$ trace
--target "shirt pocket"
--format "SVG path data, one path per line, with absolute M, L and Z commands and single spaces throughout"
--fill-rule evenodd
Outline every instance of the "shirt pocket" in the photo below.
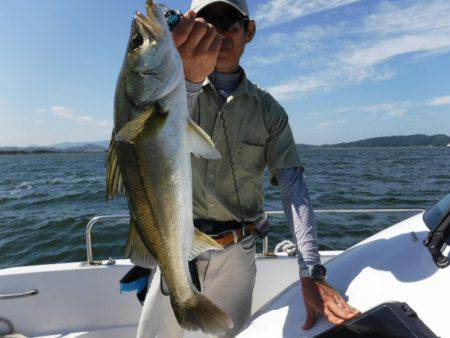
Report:
M 258 174 L 262 173 L 265 167 L 265 146 L 253 145 L 246 143 L 242 142 L 238 142 L 236 146 L 236 150 L 237 166 L 242 169 L 248 173 L 254 174 Z

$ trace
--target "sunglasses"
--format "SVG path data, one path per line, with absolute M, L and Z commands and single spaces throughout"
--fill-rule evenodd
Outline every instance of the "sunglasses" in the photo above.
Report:
M 250 20 L 246 17 L 228 17 L 209 14 L 206 13 L 198 15 L 198 17 L 203 18 L 206 22 L 211 24 L 222 31 L 227 32 L 232 32 L 237 30 L 245 23 Z

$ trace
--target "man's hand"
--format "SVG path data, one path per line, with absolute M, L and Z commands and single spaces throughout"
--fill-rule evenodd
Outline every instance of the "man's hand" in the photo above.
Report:
M 217 58 L 223 37 L 219 34 L 214 26 L 208 23 L 202 18 L 196 18 L 196 13 L 191 10 L 184 15 L 173 31 L 173 40 L 181 56 L 183 62 L 185 77 L 188 81 L 195 82 L 203 82 L 206 77 L 214 70 L 217 62 Z
M 301 280 L 301 284 L 307 317 L 303 327 L 304 330 L 308 330 L 313 327 L 316 322 L 316 313 L 320 314 L 333 324 L 338 325 L 354 317 L 360 313 L 359 311 L 349 305 L 335 289 L 325 282 L 321 282 L 319 283 L 310 278 L 302 277 Z

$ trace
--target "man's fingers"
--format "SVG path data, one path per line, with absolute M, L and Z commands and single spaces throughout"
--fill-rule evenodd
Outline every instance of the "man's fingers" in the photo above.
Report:
M 199 43 L 206 33 L 207 31 L 207 25 L 205 20 L 201 18 L 195 20 L 194 26 L 191 32 L 190 33 L 188 38 L 185 43 L 181 45 L 178 49 L 182 57 L 187 55 L 188 54 L 192 53 L 193 50 L 197 47 Z
M 346 320 L 353 318 L 355 315 L 350 309 L 343 304 L 346 302 L 342 303 L 337 303 L 332 300 L 329 300 L 325 305 L 335 316 L 341 319 Z
M 196 14 L 194 11 L 191 10 L 185 14 L 181 19 L 179 23 L 177 24 L 173 30 L 172 35 L 175 46 L 178 47 L 185 43 L 189 36 L 194 26 L 195 22 Z
M 307 305 L 306 308 L 306 312 L 307 316 L 304 324 L 302 328 L 304 329 L 302 330 L 308 330 L 314 326 L 316 322 L 316 315 L 314 310 L 311 306 Z
M 351 313 L 353 316 L 358 314 L 361 312 L 356 309 L 350 306 L 344 299 L 340 294 L 336 293 L 333 296 L 334 301 L 335 299 L 335 303 L 341 306 Z
M 203 53 L 209 50 L 211 44 L 214 40 L 217 34 L 217 32 L 214 26 L 208 23 L 207 24 L 207 29 L 205 34 L 201 40 L 198 44 L 196 50 L 196 52 Z
M 219 53 L 222 42 L 222 38 L 220 35 L 216 35 L 214 39 L 209 48 L 209 52 L 217 57 L 218 53 Z
M 323 316 L 330 322 L 333 324 L 338 325 L 342 324 L 344 321 L 344 319 L 338 317 L 327 307 L 325 307 Z

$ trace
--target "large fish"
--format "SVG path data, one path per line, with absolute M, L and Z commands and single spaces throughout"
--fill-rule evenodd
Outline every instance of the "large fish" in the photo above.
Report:
M 137 12 L 134 18 L 125 58 L 118 80 L 115 98 L 115 124 L 107 161 L 107 197 L 112 198 L 123 190 L 127 196 L 131 217 L 130 231 L 126 251 L 128 257 L 142 265 L 151 265 L 154 258 L 169 289 L 172 307 L 180 326 L 189 330 L 201 330 L 206 333 L 221 334 L 234 326 L 230 317 L 207 298 L 198 292 L 192 282 L 187 261 L 204 251 L 212 249 L 223 249 L 216 241 L 195 229 L 193 225 L 191 164 L 190 153 L 210 159 L 219 159 L 220 155 L 207 134 L 189 118 L 182 62 L 174 44 L 161 8 L 151 1 L 146 1 L 147 16 Z

